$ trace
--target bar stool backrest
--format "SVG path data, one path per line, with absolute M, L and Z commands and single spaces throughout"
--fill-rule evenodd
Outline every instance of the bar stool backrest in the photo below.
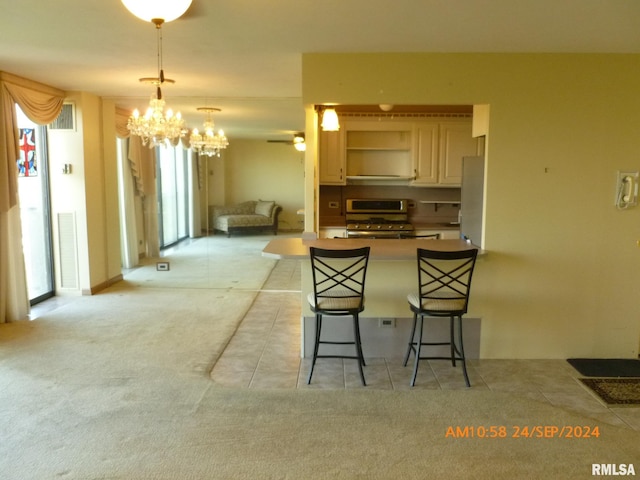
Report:
M 437 251 L 418 248 L 417 252 L 420 305 L 422 310 L 437 316 L 461 315 L 467 312 L 471 281 L 477 256 L 477 249 L 472 249 L 457 251 Z
M 314 305 L 317 309 L 327 311 L 341 311 L 348 312 L 364 310 L 364 292 L 366 273 L 369 257 L 370 247 L 366 247 L 354 249 L 323 249 L 315 247 L 310 247 L 310 255 L 312 268 L 314 292 Z

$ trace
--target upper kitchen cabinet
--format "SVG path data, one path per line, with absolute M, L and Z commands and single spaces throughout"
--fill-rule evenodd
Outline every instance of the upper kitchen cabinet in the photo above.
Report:
M 412 178 L 413 140 L 413 122 L 380 121 L 377 119 L 357 120 L 346 119 L 344 123 L 345 135 L 347 179 L 357 180 L 365 178 L 384 179 L 407 179 Z
M 459 187 L 462 179 L 462 157 L 478 155 L 479 143 L 472 136 L 472 122 L 470 114 L 438 112 L 434 114 L 400 113 L 392 115 L 372 115 L 353 113 L 340 116 L 341 129 L 337 132 L 319 132 L 319 181 L 321 185 L 365 184 L 370 185 L 404 185 L 434 187 Z
M 479 144 L 478 140 L 472 137 L 472 124 L 471 119 L 451 119 L 446 121 L 430 122 L 418 122 L 416 126 L 415 147 L 416 151 L 414 167 L 415 178 L 413 182 L 414 186 L 442 186 L 453 187 L 461 185 L 462 175 L 462 158 L 466 156 L 473 156 L 478 154 Z
M 346 185 L 346 179 L 345 151 L 344 138 L 344 130 L 335 132 L 331 131 L 320 131 L 319 136 L 319 183 L 323 185 Z

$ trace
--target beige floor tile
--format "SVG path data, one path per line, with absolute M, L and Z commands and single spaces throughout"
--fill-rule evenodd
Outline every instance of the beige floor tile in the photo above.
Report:
M 364 370 L 367 387 L 362 387 L 356 361 L 351 359 L 317 359 L 311 385 L 306 385 L 311 363 L 309 358 L 300 359 L 301 310 L 300 287 L 300 261 L 280 261 L 238 328 L 237 332 L 211 371 L 211 379 L 218 384 L 235 388 L 370 389 L 407 391 L 411 390 L 466 389 L 460 361 L 454 368 L 448 360 L 421 361 L 415 387 L 409 385 L 413 370 L 413 357 L 409 359 L 407 367 L 403 366 L 403 358 L 365 358 L 367 365 Z M 587 416 L 595 421 L 640 430 L 640 407 L 609 407 L 577 380 L 581 375 L 564 360 L 536 360 L 485 359 L 466 361 L 472 389 L 488 389 L 551 404 Z

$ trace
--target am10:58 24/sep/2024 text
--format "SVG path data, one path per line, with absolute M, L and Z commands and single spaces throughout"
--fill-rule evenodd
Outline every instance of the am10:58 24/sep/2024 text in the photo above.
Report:
M 600 432 L 598 426 L 573 426 L 543 425 L 521 426 L 516 425 L 510 426 L 499 425 L 479 426 L 450 426 L 446 429 L 445 438 L 492 438 L 496 439 L 505 438 L 535 438 L 540 439 L 563 438 L 599 438 Z

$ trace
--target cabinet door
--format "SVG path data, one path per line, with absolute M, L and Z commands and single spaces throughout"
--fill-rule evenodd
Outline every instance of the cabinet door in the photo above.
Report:
M 414 162 L 414 185 L 426 185 L 438 183 L 438 137 L 439 127 L 437 123 L 419 123 L 415 129 L 416 135 L 416 140 Z
M 462 179 L 462 158 L 466 156 L 473 156 L 478 154 L 478 140 L 472 137 L 472 124 L 468 121 L 461 122 L 441 123 L 440 128 L 439 183 L 442 184 L 460 186 Z
M 335 132 L 321 131 L 319 137 L 319 183 L 326 185 L 346 185 L 344 133 L 340 131 Z

